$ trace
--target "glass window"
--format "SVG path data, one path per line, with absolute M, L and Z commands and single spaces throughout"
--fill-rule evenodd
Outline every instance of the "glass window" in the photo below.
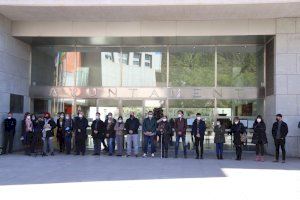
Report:
M 194 46 L 180 46 L 176 47 L 170 47 L 170 73 L 169 77 L 170 81 L 170 86 L 195 86 L 199 87 L 204 86 L 214 86 L 214 65 L 215 67 L 214 60 L 214 47 Z
M 218 47 L 217 61 L 218 75 L 217 74 L 218 79 L 217 82 L 218 86 L 239 87 L 259 87 L 263 86 L 263 69 L 264 63 L 263 65 L 264 50 L 264 46 L 226 46 L 222 47 Z
M 10 94 L 10 112 L 17 113 L 23 113 L 24 100 L 24 96 L 15 94 Z
M 123 63 L 122 66 L 122 86 L 148 87 L 162 87 L 166 86 L 167 69 L 166 54 L 166 49 L 161 47 L 153 48 L 148 47 L 142 48 L 131 48 L 127 47 L 122 49 L 122 53 L 127 55 L 129 55 L 129 64 L 127 65 Z M 138 65 L 139 67 L 135 67 Z
M 76 68 L 81 65 L 80 55 L 76 52 L 74 47 L 32 47 L 32 68 L 31 73 L 32 85 L 53 86 L 74 86 L 76 82 L 75 78 Z

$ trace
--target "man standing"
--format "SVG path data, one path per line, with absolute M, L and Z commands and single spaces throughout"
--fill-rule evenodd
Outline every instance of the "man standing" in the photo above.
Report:
M 285 139 L 288 133 L 288 127 L 286 123 L 282 120 L 282 116 L 281 114 L 277 114 L 276 117 L 276 122 L 273 123 L 272 132 L 272 133 L 274 140 L 275 147 L 276 149 L 275 158 L 274 162 L 278 162 L 279 160 L 279 148 L 281 148 L 282 152 L 282 163 L 285 163 L 286 152 L 285 147 Z
M 198 113 L 196 114 L 196 118 L 193 123 L 192 128 L 192 135 L 194 136 L 195 140 L 196 157 L 196 159 L 199 159 L 199 145 L 200 143 L 200 147 L 201 151 L 200 158 L 203 159 L 203 147 L 204 137 L 206 129 L 206 125 L 204 121 L 202 120 L 201 115 L 202 114 Z
M 134 153 L 137 158 L 138 156 L 138 131 L 140 124 L 139 120 L 135 117 L 135 113 L 133 112 L 130 113 L 130 118 L 127 119 L 125 123 L 125 128 L 127 135 L 127 156 L 128 158 L 131 154 L 132 147 L 132 143 L 133 143 Z
M 180 138 L 181 138 L 184 151 L 184 157 L 187 158 L 187 149 L 185 141 L 186 137 L 187 122 L 185 118 L 183 118 L 184 114 L 182 110 L 179 110 L 178 113 L 178 118 L 175 119 L 174 127 L 176 134 L 175 152 L 175 158 L 179 157 L 178 156 L 178 151 Z
M 75 137 L 76 155 L 80 155 L 80 152 L 83 156 L 85 155 L 86 145 L 87 134 L 86 130 L 88 126 L 88 121 L 84 116 L 82 111 L 79 111 L 78 116 L 74 118 L 74 125 Z
M 64 138 L 65 140 L 63 133 L 63 125 L 65 121 L 64 114 L 65 113 L 61 112 L 56 124 L 57 124 L 57 131 L 56 138 L 57 136 L 57 141 L 59 144 L 60 152 L 64 152 L 65 148 L 65 142 Z
M 7 145 L 8 147 L 8 153 L 12 153 L 13 148 L 13 144 L 15 132 L 16 124 L 16 119 L 12 117 L 14 113 L 10 112 L 7 114 L 7 118 L 4 121 L 4 134 L 3 147 L 1 155 L 2 154 L 6 154 L 7 152 Z
M 151 111 L 148 112 L 148 116 L 145 120 L 144 118 L 142 129 L 144 136 L 144 152 L 143 157 L 147 157 L 148 149 L 148 145 L 150 141 L 151 147 L 151 157 L 154 157 L 155 148 L 154 143 L 154 137 L 156 134 L 156 130 L 157 124 L 156 120 L 153 116 L 153 112 Z
M 100 155 L 101 149 L 101 137 L 103 137 L 105 130 L 105 124 L 100 118 L 100 114 L 98 111 L 96 114 L 96 118 L 92 123 L 91 127 L 92 131 L 92 134 L 94 146 L 94 154 L 92 155 Z

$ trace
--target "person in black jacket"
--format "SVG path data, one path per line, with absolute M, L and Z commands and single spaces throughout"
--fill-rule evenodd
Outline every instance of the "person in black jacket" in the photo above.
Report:
M 282 154 L 282 163 L 284 163 L 286 158 L 285 141 L 285 139 L 288 133 L 288 127 L 286 123 L 282 120 L 282 116 L 281 114 L 277 114 L 276 117 L 276 122 L 274 122 L 272 129 L 272 133 L 274 140 L 276 150 L 275 154 L 275 158 L 274 162 L 278 162 L 279 160 L 279 149 L 281 146 Z
M 164 158 L 168 158 L 168 150 L 170 138 L 172 135 L 172 129 L 170 124 L 167 119 L 167 117 L 165 114 L 162 119 L 158 124 L 158 129 L 157 127 L 158 133 L 159 136 L 160 134 L 160 138 L 162 147 L 162 157 Z
M 52 118 L 51 119 L 50 113 L 46 112 L 44 115 L 43 132 L 42 130 L 43 137 L 42 135 L 43 143 L 43 156 L 47 156 L 48 148 L 51 155 L 54 156 L 53 137 L 54 139 L 54 129 L 56 128 L 56 124 Z
M 64 116 L 65 117 L 63 112 L 62 112 L 58 115 L 60 115 L 58 119 L 57 120 L 57 133 L 56 135 L 57 141 L 59 145 L 60 152 L 64 152 L 65 148 L 65 142 L 64 138 L 65 140 L 63 133 L 63 125 L 65 120 Z
M 85 155 L 86 148 L 86 144 L 87 134 L 86 130 L 88 126 L 88 121 L 84 116 L 82 111 L 79 111 L 78 116 L 75 117 L 73 125 L 74 125 L 75 136 L 76 154 L 76 155 L 80 155 L 80 153 L 83 155 Z
M 244 144 L 245 141 L 243 141 L 243 135 L 247 134 L 246 133 L 246 130 L 243 124 L 241 123 L 239 118 L 237 117 L 234 118 L 234 123 L 231 128 L 231 133 L 232 133 L 234 138 L 233 142 L 235 146 L 236 150 L 236 160 L 241 160 L 242 152 L 242 148 Z
M 109 155 L 112 156 L 115 150 L 115 138 L 116 136 L 114 128 L 116 123 L 116 120 L 112 117 L 112 113 L 108 113 L 107 118 L 105 121 L 105 137 L 106 137 L 108 141 Z
M 91 127 L 93 140 L 94 146 L 94 154 L 92 155 L 100 155 L 101 149 L 101 137 L 104 137 L 105 129 L 105 124 L 100 118 L 100 114 L 98 111 L 96 114 L 96 118 L 92 123 Z
M 261 115 L 258 115 L 253 125 L 253 129 L 254 131 L 252 139 L 252 143 L 256 145 L 256 161 L 264 161 L 264 144 L 268 143 L 267 142 L 266 131 L 266 126 L 263 120 Z
M 14 113 L 10 112 L 7 114 L 7 118 L 4 121 L 4 133 L 3 146 L 1 154 L 6 154 L 7 152 L 7 145 L 8 147 L 8 153 L 12 153 L 13 148 L 13 144 L 15 132 L 16 126 L 16 120 L 17 119 L 13 118 L 13 114 Z
M 196 157 L 196 159 L 199 159 L 199 143 L 200 145 L 200 149 L 201 151 L 200 158 L 203 159 L 203 145 L 206 128 L 206 125 L 204 121 L 202 120 L 200 112 L 196 114 L 196 119 L 194 121 L 192 125 L 192 135 L 194 136 L 195 140 Z
M 139 120 L 135 117 L 135 113 L 133 112 L 130 113 L 130 118 L 127 119 L 125 123 L 125 128 L 127 136 L 127 156 L 128 158 L 131 154 L 132 149 L 132 145 L 133 143 L 134 153 L 137 158 L 138 156 L 138 152 L 139 142 L 138 131 L 140 124 Z
M 73 121 L 69 114 L 66 114 L 65 116 L 65 120 L 63 121 L 62 130 L 63 135 L 65 144 L 66 152 L 66 154 L 70 154 L 71 150 L 72 133 L 73 129 Z

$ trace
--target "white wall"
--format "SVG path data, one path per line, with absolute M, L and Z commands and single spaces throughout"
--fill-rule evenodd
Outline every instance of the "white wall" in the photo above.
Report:
M 22 42 L 11 37 L 11 21 L 4 17 L 5 16 L 0 15 L 0 118 L 1 122 L 2 122 L 10 108 L 10 93 L 16 94 L 24 96 L 24 112 L 29 111 L 29 87 L 30 51 L 30 47 Z M 15 114 L 14 116 L 18 121 L 17 128 L 17 132 L 14 143 L 16 148 L 20 148 L 20 120 L 23 116 L 23 113 L 19 114 Z M 0 132 L 0 146 L 2 146 L 3 130 L 3 123 L 1 123 Z

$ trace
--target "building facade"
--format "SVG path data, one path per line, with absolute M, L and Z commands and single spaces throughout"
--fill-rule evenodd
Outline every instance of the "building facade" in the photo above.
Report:
M 57 1 L 30 1 L 23 3 L 16 1 L 4 1 L 0 4 L 1 22 L 0 27 L 1 35 L 0 39 L 1 63 L 0 73 L 1 81 L 0 91 L 1 99 L 0 105 L 1 119 L 11 110 L 19 121 L 17 132 L 20 133 L 20 121 L 25 112 L 41 113 L 48 111 L 54 114 L 61 111 L 75 114 L 79 110 L 83 110 L 91 122 L 97 111 L 106 114 L 111 111 L 115 116 L 122 115 L 126 118 L 133 109 L 141 120 L 147 111 L 160 107 L 170 118 L 175 117 L 178 109 L 183 109 L 190 123 L 198 112 L 202 113 L 209 128 L 208 139 L 211 135 L 212 124 L 218 119 L 228 123 L 236 116 L 240 117 L 251 133 L 252 124 L 257 115 L 263 115 L 267 125 L 268 144 L 267 149 L 269 153 L 275 152 L 270 129 L 277 113 L 281 113 L 289 126 L 289 133 L 287 139 L 287 154 L 293 156 L 300 157 L 300 133 L 297 125 L 300 120 L 300 90 L 298 86 L 300 80 L 300 3 L 296 1 L 227 1 L 199 1 L 193 0 L 181 2 L 177 1 L 102 1 L 90 0 L 83 4 L 78 1 Z M 17 138 L 14 143 L 20 146 Z

